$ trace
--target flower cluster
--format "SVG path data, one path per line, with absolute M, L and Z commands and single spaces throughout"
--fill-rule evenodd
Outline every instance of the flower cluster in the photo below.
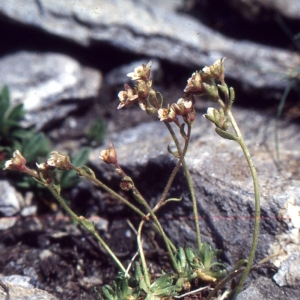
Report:
M 127 76 L 136 81 L 135 85 L 133 90 L 128 84 L 123 85 L 126 90 L 119 92 L 118 96 L 120 101 L 120 103 L 117 108 L 120 109 L 129 105 L 138 103 L 141 109 L 148 111 L 148 113 L 152 111 L 156 108 L 157 110 L 157 106 L 149 103 L 155 101 L 154 96 L 155 98 L 155 93 L 151 93 L 152 89 L 152 82 L 150 79 L 151 69 L 152 63 L 151 61 L 146 65 L 139 66 L 132 72 L 127 74 Z
M 195 102 L 193 97 L 187 98 L 182 97 L 176 102 L 178 103 L 173 103 L 166 108 L 162 108 L 158 110 L 158 116 L 160 120 L 160 121 L 173 122 L 177 121 L 177 116 L 182 116 L 184 122 L 190 125 L 192 125 L 195 119 L 196 114 L 194 106 L 194 102 Z
M 223 64 L 225 57 L 216 61 L 212 66 L 203 68 L 202 70 L 194 72 L 187 82 L 187 85 L 184 90 L 185 95 L 176 102 L 178 103 L 173 103 L 163 108 L 162 105 L 163 100 L 160 94 L 154 91 L 152 87 L 152 81 L 150 80 L 151 70 L 151 61 L 146 65 L 139 66 L 132 72 L 126 75 L 136 81 L 135 85 L 133 89 L 127 84 L 123 85 L 126 90 L 119 92 L 118 96 L 120 100 L 119 109 L 132 104 L 138 104 L 142 110 L 144 110 L 149 114 L 157 112 L 160 121 L 169 122 L 174 122 L 178 124 L 178 116 L 182 117 L 184 122 L 190 125 L 192 125 L 195 119 L 196 114 L 194 106 L 195 101 L 194 96 L 204 95 L 216 103 L 220 98 L 217 85 L 216 85 L 215 80 L 220 81 L 222 85 L 224 81 L 224 66 Z
M 26 165 L 26 160 L 18 149 L 13 154 L 13 158 L 9 159 L 11 160 L 6 161 L 5 165 L 3 169 L 4 170 L 20 171 L 21 172 L 26 173 L 33 177 L 38 178 L 38 174 L 35 170 L 29 169 Z
M 224 62 L 225 58 L 217 60 L 212 66 L 207 66 L 202 69 L 202 71 L 197 71 L 192 74 L 191 78 L 189 78 L 187 82 L 187 86 L 185 87 L 184 92 L 188 94 L 199 95 L 204 95 L 208 97 L 212 101 L 216 102 L 220 99 L 217 86 L 215 80 L 220 81 L 222 85 L 224 82 Z
M 26 165 L 26 160 L 18 149 L 13 154 L 13 158 L 9 159 L 11 160 L 6 161 L 5 166 L 3 170 L 7 170 L 18 171 L 29 174 L 31 176 L 39 180 L 42 178 L 48 182 L 46 183 L 51 183 L 54 178 L 53 170 L 56 168 L 63 170 L 69 170 L 73 169 L 73 165 L 71 163 L 69 156 L 56 151 L 50 152 L 50 157 L 47 161 L 40 164 L 36 163 L 38 171 L 30 169 Z

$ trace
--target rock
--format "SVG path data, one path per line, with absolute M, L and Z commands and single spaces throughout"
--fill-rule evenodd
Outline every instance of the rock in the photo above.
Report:
M 278 271 L 273 277 L 274 281 L 276 282 L 278 286 L 299 287 L 300 285 L 300 258 L 299 253 L 295 252 L 295 253 L 291 255 L 283 262 Z
M 30 278 L 26 276 L 16 275 L 12 275 L 10 276 L 0 276 L 0 300 L 12 299 L 15 300 L 56 300 L 58 299 L 45 291 L 33 287 L 33 286 L 30 282 Z
M 285 288 L 283 289 L 278 287 L 271 279 L 262 277 L 251 282 L 250 286 L 240 293 L 236 298 L 236 300 L 281 300 L 285 299 L 294 300 L 298 300 L 300 291 L 296 289 Z
M 300 238 L 299 232 L 300 228 L 300 220 L 299 216 L 300 212 L 300 201 L 299 194 L 300 190 L 298 186 L 294 186 L 296 187 L 287 189 L 284 194 L 275 194 L 273 197 L 273 201 L 281 208 L 279 211 L 278 218 L 282 220 L 282 222 L 285 226 L 285 230 L 283 230 L 276 235 L 275 241 L 271 246 L 268 253 L 272 254 L 282 250 L 284 251 L 284 255 L 275 258 L 271 261 L 280 268 L 277 273 L 273 276 L 274 281 L 280 286 L 290 286 L 292 287 L 299 286 L 300 278 L 300 256 L 299 252 Z
M 7 229 L 12 227 L 16 224 L 17 220 L 17 217 L 1 217 L 0 220 L 0 230 L 7 230 Z
M 0 212 L 2 216 L 7 217 L 11 217 L 16 215 L 20 215 L 24 217 L 31 216 L 35 214 L 37 210 L 37 206 L 32 204 L 32 192 L 27 192 L 24 198 L 8 181 L 0 180 Z M 0 229 L 7 229 L 15 224 L 17 218 L 1 218 L 0 223 Z
M 25 115 L 25 120 L 24 125 L 28 126 L 35 125 L 37 129 L 41 129 L 48 124 L 64 118 L 72 111 L 78 107 L 80 101 L 86 101 L 97 96 L 101 85 L 101 76 L 100 72 L 90 68 L 81 66 L 77 61 L 65 55 L 54 53 L 39 53 L 21 51 L 0 58 L 0 82 L 9 86 L 12 104 L 23 103 L 25 109 L 30 113 Z M 63 100 L 72 100 L 78 102 L 74 104 L 60 105 Z
M 21 208 L 23 206 L 24 200 L 21 194 L 17 192 L 15 188 L 8 182 L 3 180 L 0 180 L 0 212 L 2 216 L 6 216 L 6 217 L 15 215 L 21 212 Z
M 270 15 L 274 16 L 274 12 L 292 20 L 300 20 L 300 8 L 298 0 L 264 0 L 260 1 L 252 0 L 243 0 L 233 1 L 227 0 L 226 2 L 230 5 L 235 8 L 242 13 L 245 18 L 249 19 L 254 22 L 262 15 L 270 14 Z
M 127 77 L 127 74 L 133 71 L 137 66 L 141 66 L 142 64 L 146 64 L 150 61 L 143 60 L 135 61 L 129 64 L 123 65 L 116 68 L 112 70 L 105 76 L 105 80 L 108 85 L 111 86 L 122 85 L 123 87 L 126 82 L 127 84 L 131 82 L 131 78 Z M 155 59 L 156 60 L 152 60 L 151 73 L 151 77 L 155 79 L 155 78 L 159 77 L 160 69 L 160 65 L 159 61 Z
M 98 1 L 96 5 L 94 1 L 90 0 L 75 1 L 74 3 L 67 5 L 63 2 L 41 0 L 37 2 L 33 0 L 26 1 L 26 5 L 15 6 L 15 0 L 7 0 L 0 8 L 0 13 L 4 20 L 30 28 L 34 27 L 48 34 L 70 40 L 85 47 L 108 44 L 122 51 L 127 51 L 140 55 L 167 60 L 173 63 L 192 68 L 201 68 L 205 65 L 210 64 L 221 57 L 227 56 L 226 66 L 227 76 L 243 83 L 246 87 L 259 89 L 264 88 L 281 89 L 286 86 L 289 76 L 300 62 L 300 57 L 299 53 L 284 50 L 250 42 L 245 40 L 241 41 L 232 39 L 211 29 L 192 17 L 177 11 L 183 3 L 178 1 L 172 4 L 165 4 L 161 1 L 151 2 L 144 0 L 138 2 L 131 0 Z
M 199 115 L 192 131 L 192 136 L 186 160 L 191 173 L 198 201 L 200 224 L 203 240 L 211 243 L 217 248 L 224 250 L 222 259 L 232 266 L 239 260 L 248 257 L 251 245 L 254 220 L 254 198 L 252 181 L 246 161 L 238 144 L 232 141 L 221 139 L 214 131 L 214 127 Z M 259 241 L 256 257 L 256 262 L 273 254 L 283 247 L 289 256 L 296 251 L 298 258 L 300 246 L 299 233 L 293 241 L 294 247 L 289 250 L 286 240 L 285 247 L 277 236 L 284 231 L 288 234 L 292 234 L 293 229 L 289 230 L 284 223 L 291 221 L 283 219 L 279 216 L 280 210 L 286 207 L 289 193 L 295 198 L 293 211 L 299 210 L 299 194 L 295 188 L 300 185 L 299 176 L 299 129 L 298 125 L 280 126 L 279 133 L 280 139 L 281 173 L 274 162 L 275 151 L 274 138 L 274 120 L 256 111 L 234 108 L 234 114 L 248 145 L 258 172 L 261 189 L 261 220 Z M 173 145 L 171 138 L 163 123 L 159 122 L 152 122 L 119 132 L 107 138 L 113 142 L 116 149 L 119 163 L 134 180 L 137 187 L 151 199 L 150 205 L 154 205 L 153 199 L 158 199 L 170 174 L 175 163 L 175 159 L 167 152 L 167 144 Z M 194 224 L 192 218 L 192 210 L 185 181 L 181 172 L 177 177 L 169 195 L 177 198 L 181 196 L 184 200 L 178 205 L 172 204 L 166 205 L 162 210 L 162 221 L 166 227 L 166 231 L 177 246 L 184 245 L 195 246 L 195 237 Z M 107 166 L 99 163 L 99 157 L 100 149 L 96 149 L 90 157 L 94 168 L 108 173 L 102 177 L 112 182 L 113 173 L 107 172 Z

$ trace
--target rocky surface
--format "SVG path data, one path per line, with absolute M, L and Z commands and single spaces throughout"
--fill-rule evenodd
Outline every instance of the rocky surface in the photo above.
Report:
M 296 20 L 300 20 L 300 8 L 298 0 L 264 0 L 260 1 L 252 0 L 243 0 L 233 1 L 227 0 L 228 5 L 232 6 L 238 11 L 243 14 L 244 17 L 249 19 L 254 22 L 260 19 L 260 18 L 264 13 L 264 18 L 274 16 L 274 14 L 279 13 L 283 16 L 290 19 Z
M 237 300 L 262 300 L 283 299 L 295 300 L 299 299 L 299 291 L 291 289 L 280 289 L 271 279 L 265 278 L 259 278 L 252 282 L 249 287 L 248 287 L 236 297 Z
M 168 101 L 176 101 L 181 95 L 187 80 L 192 72 L 226 55 L 226 76 L 237 91 L 237 106 L 234 111 L 258 169 L 262 194 L 261 234 L 255 262 L 281 250 L 286 251 L 271 262 L 280 269 L 275 275 L 267 268 L 262 271 L 254 271 L 239 299 L 280 299 L 283 293 L 289 300 L 299 293 L 299 270 L 296 266 L 299 259 L 299 137 L 299 125 L 290 121 L 299 118 L 299 107 L 291 101 L 297 94 L 289 95 L 283 121 L 279 126 L 280 148 L 280 165 L 276 157 L 274 139 L 274 112 L 284 89 L 288 86 L 295 90 L 300 58 L 295 45 L 276 23 L 274 13 L 276 11 L 295 35 L 299 29 L 299 7 L 297 1 L 168 1 L 107 1 L 77 0 L 68 5 L 60 1 L 31 0 L 17 6 L 13 0 L 8 0 L 0 4 L 0 33 L 3 40 L 0 51 L 0 83 L 9 85 L 13 103 L 23 102 L 28 112 L 23 124 L 46 130 L 53 143 L 53 149 L 74 152 L 87 143 L 84 132 L 91 120 L 104 119 L 107 124 L 107 142 L 112 141 L 117 149 L 120 162 L 152 205 L 157 199 L 176 160 L 166 152 L 166 146 L 172 142 L 163 124 L 135 108 L 116 111 L 118 103 L 117 94 L 125 82 L 132 84 L 125 75 L 142 62 L 153 61 L 154 86 L 158 87 Z M 6 183 L 1 173 L 1 210 L 0 272 L 6 275 L 27 275 L 35 282 L 34 287 L 45 290 L 60 299 L 96 299 L 94 288 L 110 282 L 117 272 L 104 253 L 91 239 L 57 211 L 57 206 L 48 195 L 38 193 L 18 198 L 14 189 Z M 254 209 L 252 183 L 239 147 L 234 142 L 222 140 L 201 116 L 212 103 L 197 99 L 197 120 L 186 160 L 192 174 L 199 206 L 200 225 L 203 239 L 224 251 L 221 257 L 228 265 L 228 270 L 239 259 L 247 257 L 252 236 Z M 136 250 L 136 238 L 126 222 L 129 218 L 136 226 L 138 219 L 129 210 L 102 191 L 97 190 L 83 182 L 63 194 L 72 200 L 71 205 L 80 215 L 93 216 L 97 228 L 127 266 Z M 195 240 L 194 225 L 191 215 L 191 205 L 183 175 L 179 172 L 169 196 L 184 198 L 178 207 L 171 203 L 162 209 L 160 216 L 170 235 L 177 245 L 193 245 Z M 114 188 L 119 189 L 119 179 L 111 168 L 100 163 L 99 156 L 103 146 L 91 152 L 90 162 L 100 178 Z M 170 268 L 159 239 L 157 251 L 150 251 L 153 239 L 150 235 L 145 238 L 146 253 L 155 272 Z M 5 192 L 12 191 L 13 196 L 5 196 Z
M 253 229 L 254 203 L 253 186 L 249 171 L 241 150 L 235 142 L 220 139 L 209 123 L 199 114 L 194 129 L 186 160 L 192 174 L 199 206 L 200 226 L 204 240 L 214 244 L 216 248 L 224 249 L 224 257 L 230 266 L 247 255 L 252 240 L 251 233 Z M 261 193 L 261 208 L 262 212 L 259 243 L 256 259 L 258 261 L 281 250 L 285 251 L 284 255 L 274 260 L 279 268 L 288 257 L 300 257 L 299 248 L 300 244 L 298 219 L 299 201 L 298 193 L 299 179 L 298 147 L 294 147 L 299 140 L 299 131 L 298 126 L 284 126 L 279 130 L 280 142 L 281 171 L 274 160 L 275 155 L 274 136 L 274 120 L 256 111 L 235 109 L 236 118 L 251 150 L 253 159 L 258 170 Z M 120 132 L 109 139 L 114 143 L 120 164 L 124 166 L 136 180 L 144 179 L 147 183 L 141 183 L 142 190 L 148 195 L 149 199 L 158 199 L 164 183 L 166 182 L 174 164 L 174 160 L 166 149 L 166 145 L 172 144 L 171 138 L 163 123 L 154 122 L 143 124 L 137 127 Z M 180 176 L 170 197 L 183 197 L 182 207 L 174 211 L 174 207 L 165 210 L 164 215 L 169 233 L 178 246 L 184 244 L 194 245 L 195 241 L 195 235 L 193 221 L 189 217 L 192 213 L 191 204 L 187 196 L 189 192 L 181 181 L 185 179 Z M 98 156 L 101 149 L 96 149 L 92 154 L 91 160 L 95 168 L 101 168 Z M 300 273 L 295 268 L 292 278 L 299 278 Z M 285 267 L 281 270 L 286 270 L 284 277 L 290 275 L 290 268 Z M 159 133 L 157 138 L 153 138 L 155 133 Z M 250 237 L 245 241 L 245 235 Z M 106 179 L 111 181 L 111 176 Z M 294 218 L 291 211 L 295 212 Z
M 165 60 L 192 68 L 198 68 L 207 64 L 211 64 L 220 57 L 227 57 L 227 66 L 228 76 L 236 80 L 242 80 L 244 85 L 259 89 L 266 88 L 278 89 L 284 87 L 287 83 L 287 75 L 292 73 L 295 68 L 300 62 L 300 57 L 298 53 L 251 42 L 246 40 L 236 40 L 223 35 L 209 28 L 198 20 L 177 11 L 184 3 L 177 1 L 171 6 L 172 1 L 167 1 L 168 5 L 159 5 L 158 1 L 150 3 L 144 0 L 137 3 L 132 0 L 124 2 L 116 0 L 108 2 L 104 0 L 96 3 L 92 0 L 76 1 L 67 5 L 65 2 L 59 2 L 42 0 L 38 1 L 33 0 L 27 1 L 25 5 L 16 6 L 14 0 L 8 0 L 0 6 L 0 15 L 6 20 L 30 28 L 35 28 L 49 34 L 72 41 L 86 47 L 103 43 L 107 43 L 121 50 Z
M 31 278 L 29 277 L 17 275 L 13 275 L 11 276 L 0 276 L 0 299 L 3 300 L 9 299 L 20 300 L 55 300 L 59 299 L 44 291 L 39 289 L 35 289 L 33 285 L 30 282 Z
M 70 57 L 57 53 L 40 53 L 22 51 L 7 55 L 1 58 L 0 63 L 0 82 L 9 86 L 12 106 L 22 102 L 25 110 L 31 114 L 26 114 L 24 125 L 29 126 L 35 125 L 37 130 L 48 126 L 52 123 L 62 119 L 77 108 L 80 101 L 87 101 L 97 96 L 100 90 L 102 77 L 100 72 L 94 69 L 82 66 L 76 61 Z M 62 105 L 62 101 L 74 101 L 74 104 Z

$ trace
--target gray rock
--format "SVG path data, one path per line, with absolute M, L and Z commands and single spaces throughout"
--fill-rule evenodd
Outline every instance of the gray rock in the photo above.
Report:
M 65 55 L 54 53 L 38 53 L 22 51 L 5 56 L 0 59 L 0 83 L 7 84 L 10 90 L 12 104 L 23 103 L 26 110 L 31 113 L 25 115 L 25 126 L 35 125 L 37 130 L 56 120 L 63 119 L 68 113 L 76 108 L 77 104 L 61 105 L 57 105 L 63 100 L 83 101 L 97 96 L 101 85 L 101 76 L 100 72 L 93 69 L 81 66 L 77 61 Z
M 236 300 L 282 300 L 286 299 L 291 300 L 299 300 L 299 295 L 300 291 L 296 289 L 285 288 L 283 289 L 278 287 L 271 279 L 262 277 L 251 282 L 250 286 L 240 293 L 236 298 Z
M 274 281 L 276 282 L 278 286 L 282 287 L 283 286 L 296 287 L 300 288 L 300 257 L 299 253 L 296 252 L 290 256 L 283 262 L 278 271 L 273 277 Z
M 3 180 L 0 180 L 0 213 L 4 216 L 9 217 L 7 216 L 12 216 L 18 214 L 21 210 L 22 205 L 23 207 L 24 200 L 21 194 L 17 192 L 15 188 L 8 182 Z
M 148 61 L 144 59 L 145 60 L 141 60 L 133 62 L 129 64 L 120 66 L 112 70 L 105 76 L 105 80 L 108 85 L 113 86 L 120 85 L 124 85 L 125 83 L 129 83 L 131 82 L 131 78 L 127 77 L 127 74 L 133 71 L 137 66 L 142 66 L 140 65 L 144 64 L 146 65 L 149 61 L 148 59 Z M 159 77 L 160 69 L 160 64 L 158 60 L 154 59 L 153 61 L 152 59 L 151 73 L 151 77 L 155 80 Z
M 274 16 L 274 11 L 283 16 L 290 19 L 295 20 L 300 20 L 300 8 L 298 0 L 263 0 L 259 1 L 253 0 L 240 0 L 236 1 L 226 0 L 228 4 L 238 9 L 244 16 L 252 21 L 256 18 L 261 14 L 266 14 L 266 11 L 270 11 Z
M 0 230 L 7 230 L 7 229 L 12 227 L 16 224 L 17 220 L 17 217 L 1 217 L 0 220 Z
M 12 299 L 15 300 L 57 300 L 57 298 L 50 294 L 45 291 L 33 287 L 33 286 L 30 282 L 30 278 L 26 276 L 16 275 L 12 275 L 10 276 L 0 276 L 0 300 Z
M 68 4 L 64 2 L 42 0 L 38 1 L 30 0 L 24 5 L 15 5 L 15 0 L 8 0 L 0 6 L 0 14 L 8 20 L 26 26 L 34 27 L 51 34 L 62 37 L 87 47 L 97 44 L 107 43 L 123 50 L 156 58 L 164 59 L 174 63 L 189 66 L 193 68 L 201 68 L 206 64 L 210 64 L 221 57 L 227 56 L 226 66 L 228 76 L 242 82 L 252 88 L 272 88 L 279 89 L 286 86 L 289 74 L 299 65 L 300 57 L 298 53 L 274 48 L 246 41 L 240 41 L 229 38 L 209 28 L 193 18 L 177 11 L 178 6 L 182 5 L 181 2 L 163 1 L 150 2 L 146 0 L 137 1 L 129 0 L 125 2 L 121 0 L 105 1 L 97 1 L 97 5 L 93 0 L 76 1 Z

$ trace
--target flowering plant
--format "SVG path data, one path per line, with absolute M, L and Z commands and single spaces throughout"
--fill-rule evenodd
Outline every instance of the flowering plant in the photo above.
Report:
M 137 67 L 134 72 L 127 74 L 135 83 L 133 89 L 125 83 L 124 88 L 118 95 L 120 101 L 118 110 L 130 105 L 137 105 L 148 114 L 157 114 L 160 121 L 164 123 L 171 135 L 177 150 L 175 152 L 168 146 L 168 151 L 176 158 L 177 162 L 157 203 L 152 207 L 139 191 L 131 177 L 126 174 L 119 164 L 116 150 L 111 143 L 107 149 L 102 151 L 100 157 L 103 162 L 112 166 L 120 177 L 120 186 L 122 190 L 131 192 L 136 202 L 129 201 L 96 178 L 95 173 L 87 166 L 79 167 L 73 165 L 69 156 L 56 151 L 51 152 L 50 158 L 45 162 L 37 165 L 37 170 L 31 170 L 26 165 L 26 160 L 17 149 L 12 159 L 6 162 L 4 169 L 23 172 L 31 176 L 41 184 L 49 189 L 57 200 L 70 216 L 89 231 L 105 249 L 119 268 L 120 272 L 113 283 L 102 288 L 102 297 L 107 300 L 122 299 L 126 300 L 139 299 L 153 300 L 178 298 L 206 289 L 207 299 L 211 299 L 215 293 L 237 274 L 243 273 L 238 286 L 233 293 L 237 295 L 247 276 L 252 266 L 257 244 L 260 213 L 259 190 L 257 175 L 248 150 L 231 110 L 235 97 L 234 88 L 229 88 L 225 82 L 224 67 L 225 57 L 216 61 L 213 65 L 193 73 L 184 90 L 184 95 L 176 102 L 164 106 L 162 95 L 153 89 L 151 77 L 151 63 Z M 209 244 L 202 241 L 199 227 L 197 201 L 190 174 L 185 161 L 185 157 L 191 136 L 192 128 L 196 119 L 195 100 L 197 96 L 205 96 L 220 108 L 210 107 L 204 117 L 215 125 L 215 131 L 220 137 L 237 142 L 241 147 L 249 166 L 253 181 L 255 194 L 255 223 L 252 246 L 250 256 L 244 268 L 245 261 L 240 261 L 226 278 L 226 266 L 216 258 L 220 251 L 212 248 Z M 77 216 L 69 207 L 60 195 L 60 185 L 55 176 L 55 169 L 75 171 L 80 177 L 86 178 L 128 206 L 141 217 L 137 232 L 137 245 L 140 262 L 135 262 L 134 271 L 131 271 L 132 263 L 136 259 L 136 255 L 126 269 L 121 262 L 95 229 L 94 225 L 82 216 Z M 172 201 L 180 202 L 180 199 L 167 199 L 168 193 L 176 175 L 182 166 L 190 192 L 197 236 L 195 249 L 189 248 L 176 248 L 158 218 L 157 213 L 161 207 Z M 162 237 L 173 268 L 169 273 L 164 273 L 155 279 L 151 278 L 143 248 L 142 233 L 146 221 L 150 223 L 156 232 Z M 190 291 L 192 284 L 196 279 L 198 283 L 204 283 L 198 289 Z M 179 135 L 184 142 L 180 143 Z M 211 290 L 211 286 L 216 287 Z

